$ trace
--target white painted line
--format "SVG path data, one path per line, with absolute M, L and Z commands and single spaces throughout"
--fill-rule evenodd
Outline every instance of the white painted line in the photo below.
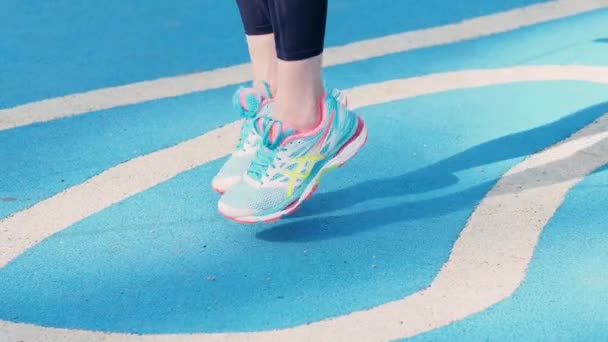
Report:
M 67 189 L 22 211 L 0 221 L 0 269 L 29 246 L 34 245 L 50 235 L 71 225 L 111 205 L 171 178 L 180 173 L 228 154 L 231 142 L 237 140 L 239 123 L 235 122 L 196 138 L 186 141 L 174 146 L 132 159 L 109 169 L 83 183 Z
M 46 341 L 191 341 L 214 340 L 279 341 L 323 340 L 334 341 L 367 341 L 390 340 L 414 335 L 440 327 L 480 311 L 510 296 L 522 281 L 540 232 L 559 206 L 568 190 L 589 173 L 608 162 L 608 113 L 562 143 L 533 155 L 507 172 L 476 208 L 456 242 L 448 260 L 429 287 L 402 299 L 367 310 L 287 329 L 249 333 L 238 333 L 175 335 L 135 335 L 49 328 L 0 320 L 0 336 L 8 340 L 42 339 Z M 167 149 L 152 153 L 124 163 L 10 217 L 0 221 L 1 242 L 0 268 L 25 251 L 50 235 L 113 204 L 187 170 L 228 153 L 236 136 L 238 124 L 233 124 Z M 505 69 L 459 71 L 367 85 L 348 91 L 357 107 L 442 91 L 504 83 L 550 80 L 577 80 L 608 84 L 608 67 L 566 66 L 531 66 Z
M 361 41 L 327 49 L 324 57 L 325 65 L 329 66 L 358 61 L 394 53 L 466 40 L 509 31 L 524 27 L 607 7 L 608 0 L 558 0 L 552 2 L 542 3 L 467 20 L 458 23 L 414 31 L 407 32 Z M 224 68 L 181 76 L 160 79 L 101 89 L 34 102 L 7 109 L 0 109 L 0 131 L 39 122 L 43 122 L 61 118 L 110 108 L 181 95 L 245 82 L 250 79 L 250 72 L 248 63 Z

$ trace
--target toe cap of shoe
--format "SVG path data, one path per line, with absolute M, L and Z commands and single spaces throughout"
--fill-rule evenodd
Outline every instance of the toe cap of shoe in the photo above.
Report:
M 212 187 L 215 191 L 220 193 L 224 193 L 227 191 L 239 181 L 241 177 L 237 176 L 231 176 L 227 177 L 223 176 L 225 177 L 217 177 L 212 180 Z

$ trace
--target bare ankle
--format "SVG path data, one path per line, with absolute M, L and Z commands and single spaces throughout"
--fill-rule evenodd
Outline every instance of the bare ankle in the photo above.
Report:
M 277 106 L 273 109 L 273 118 L 282 122 L 287 126 L 295 130 L 296 132 L 301 133 L 309 131 L 315 128 L 319 125 L 321 117 L 320 109 L 319 105 L 311 106 L 301 106 L 298 102 L 298 106 L 286 106 L 288 108 Z

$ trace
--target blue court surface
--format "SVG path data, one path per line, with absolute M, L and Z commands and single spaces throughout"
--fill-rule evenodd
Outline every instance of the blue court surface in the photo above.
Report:
M 227 221 L 216 212 L 218 196 L 209 185 L 227 155 L 213 152 L 216 146 L 233 146 L 231 123 L 239 118 L 230 105 L 237 82 L 227 80 L 197 91 L 207 76 L 188 77 L 226 67 L 229 75 L 240 75 L 233 66 L 249 61 L 235 2 L 203 0 L 165 1 L 1 1 L 0 7 L 0 341 L 143 340 L 161 334 L 171 341 L 223 338 L 231 340 L 596 341 L 608 341 L 608 11 L 607 0 L 468 0 L 388 1 L 330 0 L 327 46 L 345 62 L 329 61 L 324 74 L 329 85 L 345 90 L 369 127 L 369 142 L 353 161 L 324 177 L 317 193 L 295 214 L 276 223 L 247 226 Z M 394 33 L 414 44 L 390 51 Z M 346 47 L 371 42 L 354 58 Z M 103 90 L 130 85 L 117 96 L 106 96 Z M 184 84 L 193 90 L 169 95 Z M 180 147 L 198 140 L 195 150 Z M 156 94 L 144 100 L 142 94 L 151 90 Z

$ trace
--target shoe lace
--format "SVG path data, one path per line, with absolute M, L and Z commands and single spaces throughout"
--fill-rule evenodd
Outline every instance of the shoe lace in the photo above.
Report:
M 249 143 L 249 137 L 253 127 L 253 119 L 257 114 L 261 107 L 261 96 L 249 88 L 239 87 L 233 96 L 233 107 L 244 121 L 237 144 L 237 150 L 244 150 Z M 242 97 L 246 104 L 244 107 L 241 101 Z
M 281 161 L 281 157 L 277 157 L 278 152 L 282 151 L 280 144 L 284 137 L 281 123 L 265 117 L 264 116 L 262 125 L 263 129 L 263 133 L 262 146 L 258 150 L 247 172 L 250 177 L 256 181 L 261 182 L 263 178 L 269 176 L 268 172 L 269 168 L 273 169 L 276 168 L 275 164 L 275 160 Z M 270 131 L 275 124 L 278 131 L 277 136 L 271 139 Z
M 250 143 L 249 139 L 250 137 L 250 132 L 252 131 L 253 127 L 252 120 L 246 120 L 243 124 L 237 144 L 236 149 L 239 150 L 245 150 L 246 148 Z

